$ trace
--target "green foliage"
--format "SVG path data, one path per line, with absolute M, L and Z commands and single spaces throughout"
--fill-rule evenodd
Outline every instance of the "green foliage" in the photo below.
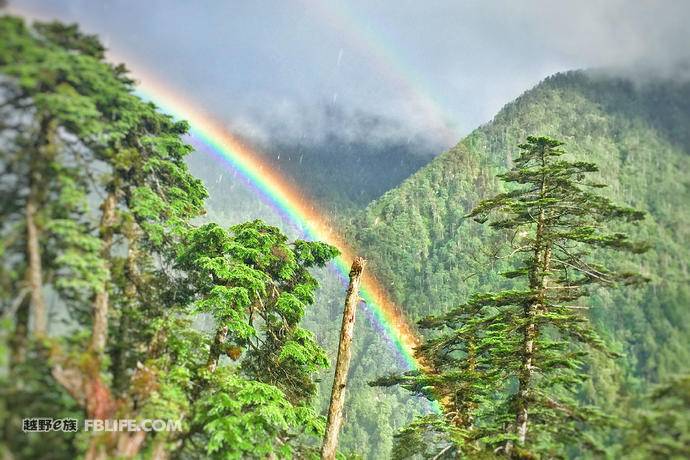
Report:
M 646 385 L 686 369 L 690 359 L 686 345 L 690 323 L 685 265 L 689 222 L 684 203 L 690 199 L 685 182 L 690 148 L 686 134 L 689 121 L 690 84 L 662 81 L 639 83 L 581 71 L 553 76 L 502 109 L 493 121 L 478 129 L 399 186 L 371 204 L 362 217 L 353 221 L 350 234 L 360 245 L 359 252 L 369 257 L 369 265 L 410 317 L 417 319 L 446 312 L 468 302 L 474 292 L 504 290 L 514 282 L 499 275 L 511 271 L 518 277 L 525 269 L 508 266 L 506 259 L 495 259 L 498 249 L 510 242 L 499 232 L 491 232 L 489 226 L 479 226 L 464 218 L 481 200 L 507 190 L 496 175 L 513 164 L 516 146 L 532 133 L 543 133 L 565 141 L 572 159 L 602 166 L 591 181 L 610 185 L 600 191 L 603 196 L 647 212 L 647 218 L 629 231 L 631 238 L 652 241 L 652 248 L 631 263 L 603 253 L 594 255 L 602 266 L 619 265 L 623 272 L 640 272 L 651 281 L 633 290 L 592 288 L 587 313 L 608 351 L 623 356 L 615 361 L 596 354 L 584 360 L 591 379 L 580 387 L 576 400 L 605 408 L 605 413 L 625 416 L 626 403 L 639 397 Z M 614 429 L 597 438 L 613 456 L 620 441 Z M 369 380 L 382 373 L 373 365 L 360 373 Z M 612 233 L 621 229 L 612 225 Z
M 690 375 L 681 375 L 673 378 L 664 384 L 658 385 L 648 394 L 639 409 L 631 411 L 630 418 L 632 426 L 624 443 L 622 452 L 626 457 L 634 459 L 655 458 L 681 459 L 690 457 Z
M 456 458 L 462 453 L 456 446 L 463 444 L 463 435 L 442 416 L 436 415 L 427 415 L 416 419 L 395 435 L 395 443 L 392 454 L 393 458 L 399 459 L 418 458 L 426 458 L 449 459 Z
M 445 415 L 451 425 L 465 432 L 458 449 L 467 444 L 466 451 L 484 446 L 493 451 L 502 450 L 510 456 L 563 456 L 570 445 L 587 448 L 591 442 L 583 442 L 583 429 L 603 422 L 603 414 L 594 407 L 579 404 L 574 395 L 586 378 L 584 366 L 588 347 L 605 351 L 605 346 L 580 310 L 587 307 L 573 305 L 586 296 L 591 285 L 629 284 L 638 280 L 638 276 L 602 266 L 591 257 L 595 247 L 642 253 L 648 245 L 631 241 L 626 234 L 606 230 L 615 218 L 632 224 L 644 218 L 644 214 L 631 208 L 614 205 L 611 201 L 590 191 L 603 187 L 586 179 L 588 174 L 598 171 L 593 163 L 564 161 L 563 143 L 547 137 L 528 137 L 509 171 L 497 176 L 512 186 L 505 192 L 480 202 L 468 215 L 483 224 L 491 218 L 490 227 L 509 232 L 507 258 L 514 260 L 514 268 L 504 273 L 505 278 L 520 282 L 514 289 L 473 295 L 469 302 L 446 313 L 423 320 L 419 325 L 439 331 L 416 350 L 418 357 L 430 365 L 430 370 L 414 375 L 408 374 L 379 383 L 387 385 L 395 383 L 442 404 Z M 427 429 L 417 423 L 416 430 Z
M 188 127 L 138 97 L 124 67 L 104 62 L 104 49 L 96 37 L 83 35 L 76 26 L 53 23 L 28 26 L 19 18 L 3 16 L 0 20 L 0 133 L 4 145 L 0 163 L 3 172 L 0 235 L 2 258 L 0 266 L 0 301 L 10 329 L 3 337 L 2 349 L 8 370 L 3 376 L 2 447 L 23 457 L 75 458 L 87 449 L 103 449 L 104 455 L 122 457 L 120 441 L 89 435 L 57 438 L 52 449 L 21 433 L 18 415 L 181 419 L 182 431 L 147 435 L 141 452 L 179 447 L 186 457 L 245 458 L 304 456 L 310 453 L 324 423 L 311 405 L 315 394 L 314 373 L 328 362 L 313 334 L 299 326 L 306 311 L 315 302 L 318 283 L 309 270 L 323 266 L 339 252 L 323 242 L 289 241 L 280 230 L 255 220 L 226 229 L 214 224 L 195 226 L 192 221 L 204 213 L 205 186 L 187 170 L 186 158 L 193 150 L 184 140 Z M 63 320 L 37 341 L 32 330 L 33 317 L 25 281 L 30 270 L 42 277 L 41 288 L 56 306 Z M 39 260 L 28 261 L 29 238 L 36 243 Z M 27 221 L 33 215 L 36 235 L 27 237 Z M 98 331 L 96 326 L 101 312 L 108 331 Z M 107 338 L 104 350 L 94 344 L 97 337 Z M 220 358 L 227 355 L 235 364 Z
M 278 386 L 287 394 L 291 401 L 308 401 L 315 395 L 315 387 L 309 375 L 328 364 L 324 352 L 316 343 L 313 335 L 298 326 L 308 305 L 314 302 L 317 283 L 307 269 L 321 266 L 338 254 L 336 248 L 316 242 L 296 241 L 293 247 L 287 244 L 287 239 L 277 228 L 269 226 L 259 220 L 230 227 L 229 232 L 212 223 L 192 230 L 178 252 L 177 267 L 188 272 L 187 289 L 198 291 L 197 310 L 211 314 L 219 325 L 227 326 L 227 336 L 222 347 L 236 346 L 246 350 L 241 368 L 258 380 Z
M 227 368 L 213 377 L 214 389 L 200 398 L 195 423 L 201 426 L 208 437 L 206 452 L 209 458 L 265 458 L 272 454 L 282 458 L 318 458 L 316 448 L 295 442 L 295 438 L 322 435 L 326 421 L 310 408 L 303 406 L 293 406 L 279 389 L 271 385 L 238 377 Z

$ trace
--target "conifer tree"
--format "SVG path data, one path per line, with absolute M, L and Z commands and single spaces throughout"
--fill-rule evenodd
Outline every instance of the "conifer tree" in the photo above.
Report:
M 320 242 L 290 242 L 278 229 L 257 221 L 225 229 L 213 224 L 197 227 L 191 221 L 204 213 L 205 186 L 189 172 L 184 159 L 193 150 L 183 139 L 189 127 L 136 96 L 125 67 L 108 64 L 98 39 L 59 23 L 39 23 L 29 27 L 20 18 L 0 17 L 0 124 L 3 203 L 0 209 L 0 307 L 11 332 L 10 353 L 14 362 L 2 384 L 2 448 L 30 457 L 132 458 L 147 450 L 156 460 L 181 447 L 189 456 L 282 457 L 310 448 L 302 439 L 322 431 L 323 421 L 312 408 L 315 387 L 312 374 L 327 362 L 313 335 L 299 326 L 307 306 L 315 302 L 316 279 L 308 272 L 338 254 L 336 249 Z M 182 420 L 181 431 L 169 433 L 123 432 L 87 433 L 80 442 L 72 435 L 39 439 L 21 434 L 21 418 L 39 414 L 95 419 L 136 418 Z M 64 314 L 69 334 L 45 326 L 45 292 Z M 212 335 L 197 327 L 202 314 L 210 314 L 215 324 Z
M 178 283 L 182 289 L 191 291 L 191 312 L 209 314 L 214 320 L 208 353 L 202 365 L 196 363 L 192 369 L 197 391 L 190 395 L 191 424 L 189 434 L 184 437 L 182 446 L 206 445 L 207 455 L 224 459 L 229 456 L 265 458 L 270 452 L 276 452 L 280 458 L 298 453 L 315 455 L 317 447 L 304 440 L 324 430 L 324 419 L 317 415 L 312 406 L 317 391 L 312 374 L 327 365 L 326 353 L 316 342 L 313 334 L 299 326 L 308 306 L 314 303 L 318 283 L 307 269 L 322 266 L 338 253 L 336 249 L 323 243 L 298 240 L 290 245 L 281 231 L 258 220 L 224 229 L 215 224 L 207 224 L 191 231 L 179 249 L 176 267 L 187 274 Z M 240 367 L 220 364 L 223 356 Z
M 644 217 L 643 213 L 627 207 L 616 205 L 595 191 L 605 186 L 588 180 L 588 175 L 597 171 L 596 165 L 587 162 L 563 160 L 562 142 L 545 137 L 529 137 L 509 171 L 498 176 L 507 184 L 508 191 L 478 204 L 468 216 L 481 223 L 491 220 L 490 227 L 507 233 L 510 246 L 506 255 L 514 261 L 514 268 L 502 274 L 515 283 L 512 289 L 499 292 L 476 294 L 465 304 L 442 315 L 425 319 L 419 324 L 437 331 L 416 353 L 429 364 L 429 371 L 381 379 L 378 384 L 399 384 L 443 403 L 445 411 L 444 426 L 460 430 L 461 442 L 449 438 L 464 452 L 490 447 L 492 451 L 517 458 L 561 455 L 572 442 L 584 448 L 595 447 L 582 435 L 586 426 L 604 422 L 604 417 L 595 408 L 580 403 L 575 396 L 580 384 L 586 380 L 585 366 L 588 353 L 592 349 L 614 356 L 590 325 L 583 300 L 595 286 L 610 287 L 637 283 L 644 279 L 638 274 L 604 266 L 596 261 L 603 249 L 640 253 L 648 249 L 646 244 L 631 241 L 620 229 L 620 223 L 635 223 Z
M 518 257 L 518 263 L 514 269 L 504 274 L 507 278 L 524 280 L 523 289 L 511 292 L 509 301 L 516 310 L 509 325 L 521 334 L 516 343 L 519 360 L 513 370 L 518 384 L 517 391 L 510 401 L 512 411 L 515 415 L 514 432 L 519 449 L 550 449 L 554 441 L 562 443 L 576 440 L 584 424 L 597 415 L 593 408 L 583 407 L 571 396 L 586 376 L 582 368 L 589 347 L 611 354 L 594 331 L 582 311 L 586 306 L 573 304 L 586 295 L 593 285 L 608 287 L 618 284 L 633 284 L 643 280 L 638 274 L 606 267 L 597 262 L 595 250 L 604 249 L 642 253 L 648 244 L 630 241 L 626 233 L 608 230 L 618 221 L 633 223 L 642 219 L 645 214 L 634 209 L 617 205 L 593 191 L 605 185 L 587 180 L 588 174 L 597 172 L 597 166 L 589 162 L 563 160 L 562 142 L 545 137 L 529 137 L 510 171 L 498 177 L 515 188 L 479 204 L 469 215 L 479 222 L 485 222 L 492 213 L 496 217 L 490 224 L 491 228 L 508 230 L 512 237 L 512 253 Z M 510 441 L 505 448 L 510 453 Z

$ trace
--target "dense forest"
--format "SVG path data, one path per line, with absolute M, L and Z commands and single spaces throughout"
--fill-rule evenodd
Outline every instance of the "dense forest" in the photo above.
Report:
M 690 453 L 690 311 L 688 307 L 688 163 L 690 148 L 690 83 L 620 78 L 603 72 L 576 71 L 552 76 L 504 108 L 497 116 L 397 185 L 430 157 L 418 144 L 373 145 L 332 139 L 304 148 L 278 142 L 269 151 L 284 155 L 281 169 L 304 184 L 324 206 L 406 314 L 420 325 L 419 370 L 402 373 L 386 341 L 358 315 L 339 452 L 341 458 L 686 458 Z M 320 458 L 345 289 L 327 267 L 339 249 L 323 242 L 302 240 L 269 214 L 201 157 L 188 142 L 188 126 L 135 95 L 136 84 L 124 65 L 108 63 L 100 40 L 62 23 L 28 24 L 17 16 L 0 18 L 0 306 L 0 417 L 2 458 L 88 458 Z M 27 433 L 27 420 L 39 417 L 71 420 L 154 419 L 179 421 L 174 429 L 151 432 L 62 430 Z M 334 157 L 307 174 L 300 165 L 317 162 L 322 148 Z M 428 401 L 437 402 L 441 412 L 430 411 Z
M 690 144 L 686 130 L 690 122 L 690 84 L 668 80 L 635 81 L 606 72 L 577 71 L 554 75 L 503 108 L 489 124 L 482 126 L 403 183 L 368 206 L 360 218 L 351 223 L 351 233 L 377 273 L 410 316 L 420 319 L 466 303 L 472 294 L 511 286 L 500 274 L 507 268 L 506 261 L 495 257 L 506 237 L 465 217 L 480 201 L 506 189 L 497 175 L 516 161 L 518 147 L 530 133 L 539 133 L 561 139 L 573 158 L 598 164 L 597 180 L 608 185 L 600 192 L 616 201 L 644 210 L 648 216 L 630 232 L 634 238 L 651 241 L 651 250 L 634 259 L 602 254 L 603 263 L 627 262 L 628 266 L 649 278 L 648 284 L 631 289 L 593 290 L 589 312 L 595 328 L 610 349 L 622 354 L 613 361 L 594 355 L 586 365 L 592 378 L 581 386 L 580 398 L 618 414 L 638 405 L 655 384 L 663 384 L 687 372 L 690 361 L 687 273 L 688 244 L 688 175 Z M 615 457 L 623 455 L 615 434 L 610 434 L 609 454 Z M 360 370 L 364 376 L 378 375 L 376 368 Z M 634 417 L 627 413 L 620 416 L 628 420 Z
M 361 209 L 387 191 L 397 186 L 411 174 L 430 161 L 441 149 L 430 140 L 421 138 L 406 139 L 388 138 L 377 139 L 374 135 L 360 139 L 351 139 L 338 133 L 337 128 L 348 123 L 355 123 L 333 109 L 328 112 L 327 121 L 336 127 L 335 132 L 321 139 L 306 139 L 295 141 L 270 140 L 263 145 L 259 144 L 259 151 L 282 173 L 299 184 L 306 194 L 316 201 L 326 214 L 343 215 L 350 209 Z M 366 126 L 366 132 L 388 131 L 385 121 L 362 115 L 356 118 L 356 123 Z

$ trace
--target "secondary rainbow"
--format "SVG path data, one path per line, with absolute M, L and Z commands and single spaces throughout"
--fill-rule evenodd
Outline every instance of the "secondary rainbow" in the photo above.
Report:
M 349 47 L 353 47 L 370 57 L 370 64 L 389 84 L 395 86 L 400 93 L 405 95 L 407 104 L 411 105 L 429 124 L 428 128 L 433 131 L 433 135 L 447 147 L 454 146 L 462 135 L 455 116 L 446 104 L 450 95 L 438 93 L 438 86 L 427 79 L 405 59 L 405 53 L 384 33 L 371 25 L 370 19 L 363 15 L 363 9 L 359 9 L 345 2 L 336 0 L 325 2 L 317 0 L 302 0 L 304 9 L 310 16 L 314 16 L 322 27 L 330 29 L 332 34 L 342 37 L 343 43 Z

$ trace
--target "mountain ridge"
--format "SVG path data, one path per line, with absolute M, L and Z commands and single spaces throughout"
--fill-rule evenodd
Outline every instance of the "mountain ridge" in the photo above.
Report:
M 581 397 L 615 411 L 634 400 L 651 384 L 688 369 L 690 353 L 687 349 L 690 295 L 687 288 L 688 232 L 690 216 L 684 206 L 690 199 L 687 179 L 690 166 L 690 140 L 681 127 L 690 125 L 690 84 L 658 81 L 643 84 L 584 71 L 574 71 L 552 75 L 504 107 L 495 117 L 373 202 L 348 225 L 348 235 L 370 262 L 369 266 L 411 320 L 442 311 L 465 300 L 472 293 L 503 287 L 508 283 L 498 275 L 507 262 L 492 258 L 492 252 L 505 237 L 463 217 L 479 201 L 503 189 L 495 174 L 504 170 L 527 135 L 547 135 L 563 140 L 571 157 L 600 164 L 599 180 L 609 185 L 605 193 L 616 201 L 645 210 L 648 218 L 632 232 L 634 237 L 656 242 L 648 255 L 620 263 L 641 271 L 652 280 L 646 286 L 630 291 L 594 291 L 590 300 L 593 323 L 612 349 L 619 351 L 624 358 L 611 362 L 599 356 L 589 363 L 592 380 L 583 386 Z M 365 375 L 376 374 L 376 368 L 358 370 Z

